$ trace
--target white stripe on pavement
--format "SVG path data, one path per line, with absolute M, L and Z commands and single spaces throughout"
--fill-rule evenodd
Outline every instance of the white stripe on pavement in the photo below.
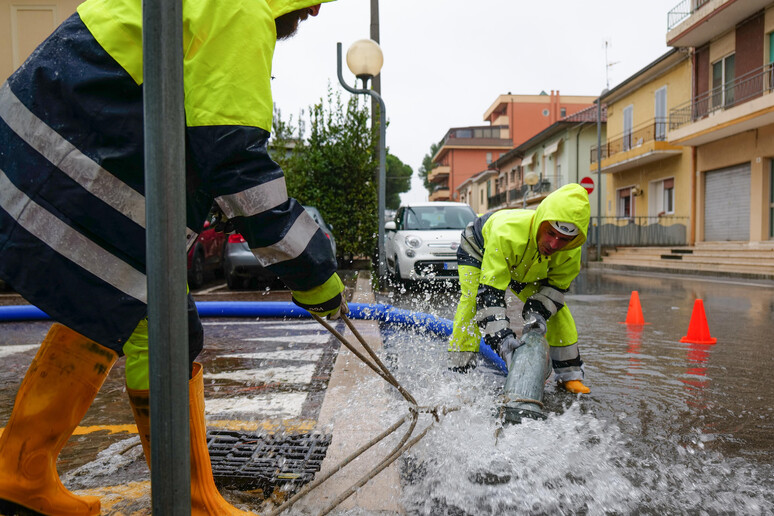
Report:
M 242 339 L 245 341 L 256 342 L 272 342 L 295 343 L 324 344 L 331 338 L 331 334 L 323 334 L 290 335 L 284 336 L 272 336 L 249 338 Z
M 298 361 L 316 361 L 323 355 L 324 349 L 311 349 L 309 350 L 287 350 L 263 352 L 230 354 L 224 355 L 218 355 L 218 358 L 239 358 L 255 360 L 275 360 Z
M 238 413 L 242 414 L 247 413 L 278 418 L 295 418 L 300 417 L 303 404 L 307 398 L 307 393 L 276 393 L 271 393 L 237 398 L 215 399 L 208 399 L 205 404 L 207 417 Z
M 273 329 L 302 329 L 306 330 L 310 327 L 315 327 L 319 329 L 324 329 L 315 321 L 300 320 L 296 323 L 291 324 L 286 321 L 278 322 L 256 321 L 222 321 L 218 322 L 212 321 L 204 321 L 201 323 L 205 326 L 220 326 L 243 325 L 253 325 L 267 327 Z
M 306 364 L 292 367 L 275 367 L 230 371 L 226 372 L 205 374 L 204 378 L 210 380 L 227 380 L 237 382 L 244 382 L 249 384 L 276 383 L 309 384 L 312 379 L 316 364 Z
M 0 347 L 0 359 L 14 354 L 21 353 L 39 348 L 41 344 L 34 344 L 32 345 L 13 345 Z

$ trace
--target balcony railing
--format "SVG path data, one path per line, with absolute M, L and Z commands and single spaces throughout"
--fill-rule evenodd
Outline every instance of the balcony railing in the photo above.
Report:
M 488 197 L 488 207 L 491 208 L 498 206 L 505 205 L 507 201 L 508 192 L 501 192 L 494 195 Z
M 668 24 L 667 31 L 669 31 L 678 25 L 687 18 L 697 11 L 703 6 L 709 2 L 709 0 L 684 0 L 678 4 L 678 5 L 668 12 Z
M 591 224 L 588 231 L 587 245 L 593 246 L 597 244 L 598 238 L 602 246 L 678 246 L 687 244 L 687 229 L 689 222 L 689 217 L 664 216 L 659 217 L 638 216 L 634 217 L 592 217 Z
M 617 138 L 607 141 L 602 147 L 602 158 L 603 160 L 618 153 L 627 151 L 638 147 L 644 143 L 651 141 L 666 141 L 667 127 L 667 120 L 663 118 L 657 118 L 651 122 L 644 124 Z M 595 145 L 590 148 L 590 163 L 595 163 L 597 159 L 597 146 Z
M 774 89 L 774 67 L 769 63 L 736 79 L 696 97 L 687 103 L 673 109 L 669 115 L 669 129 L 673 130 L 706 117 L 710 114 L 719 110 L 731 108 L 770 92 Z
M 525 184 L 520 187 L 514 188 L 507 191 L 501 192 L 487 198 L 489 208 L 506 205 L 512 206 L 522 202 L 526 194 L 529 198 L 530 186 Z M 532 195 L 537 195 L 550 192 L 562 186 L 562 181 L 560 177 L 556 176 L 552 176 L 549 178 L 544 178 L 532 188 Z

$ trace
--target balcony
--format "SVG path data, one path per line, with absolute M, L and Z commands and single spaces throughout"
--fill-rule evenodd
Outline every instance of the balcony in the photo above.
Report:
M 607 141 L 602 147 L 602 171 L 608 173 L 619 172 L 673 156 L 681 153 L 683 149 L 667 142 L 667 119 L 655 119 L 647 123 L 637 127 L 619 137 Z M 594 168 L 597 162 L 597 146 L 593 146 L 590 151 L 590 162 Z
M 501 147 L 512 148 L 512 141 L 507 137 L 508 131 L 508 126 L 470 126 L 450 129 L 445 136 L 441 145 L 441 149 L 448 147 Z
M 447 184 L 437 185 L 435 187 L 428 197 L 429 201 L 446 201 L 451 200 L 450 191 Z
M 669 143 L 696 146 L 767 125 L 774 124 L 774 95 L 770 95 L 774 88 L 774 69 L 770 63 L 726 84 L 713 89 L 672 110 L 669 115 Z
M 432 169 L 428 175 L 428 181 L 433 183 L 438 182 L 442 180 L 446 180 L 450 173 L 450 166 L 447 164 L 441 164 Z
M 488 206 L 490 210 L 497 207 L 511 207 L 516 206 L 521 207 L 525 196 L 529 196 L 530 192 L 532 192 L 536 195 L 543 192 L 547 192 L 551 190 L 551 181 L 547 179 L 543 179 L 530 191 L 529 185 L 523 184 L 519 187 L 512 188 L 506 191 L 502 191 L 488 198 Z M 554 181 L 558 181 L 555 177 Z
M 684 0 L 668 12 L 667 45 L 674 47 L 697 47 L 709 42 L 712 38 L 732 29 L 739 23 L 769 5 L 772 0 Z

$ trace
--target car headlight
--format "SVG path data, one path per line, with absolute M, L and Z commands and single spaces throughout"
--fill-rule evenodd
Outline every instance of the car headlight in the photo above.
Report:
M 416 249 L 420 247 L 422 243 L 422 239 L 415 235 L 409 235 L 405 237 L 405 243 L 409 248 L 413 248 Z

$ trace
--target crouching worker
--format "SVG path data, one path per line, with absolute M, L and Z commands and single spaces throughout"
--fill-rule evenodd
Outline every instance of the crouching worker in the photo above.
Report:
M 485 343 L 507 361 L 521 342 L 511 328 L 506 312 L 505 294 L 508 287 L 523 303 L 524 333 L 537 328 L 544 332 L 550 347 L 550 355 L 557 382 L 571 393 L 587 393 L 591 390 L 583 384 L 583 363 L 579 354 L 577 329 L 569 309 L 564 303 L 564 295 L 580 270 L 581 246 L 585 242 L 590 213 L 587 191 L 578 184 L 569 184 L 553 192 L 545 198 L 536 210 L 502 210 L 479 217 L 463 231 L 460 245 L 457 251 L 461 292 L 448 351 L 448 364 L 450 369 L 463 372 L 475 367 L 482 332 Z

